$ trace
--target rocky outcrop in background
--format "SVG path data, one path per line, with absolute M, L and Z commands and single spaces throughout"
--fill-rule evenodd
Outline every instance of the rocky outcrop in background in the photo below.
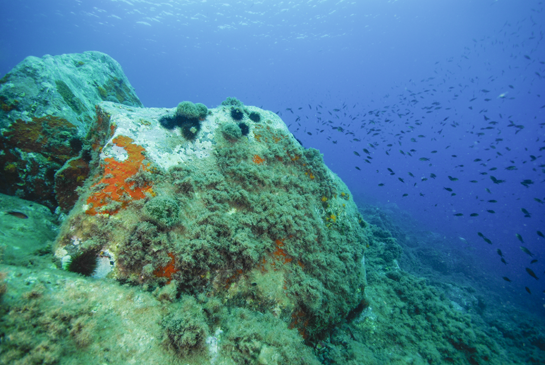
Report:
M 80 54 L 68 54 L 56 56 L 28 57 L 0 79 L 0 170 L 3 177 L 0 181 L 0 192 L 41 203 L 53 210 L 59 206 L 66 213 L 78 197 L 73 192 L 76 187 L 82 185 L 89 172 L 90 157 L 84 153 L 84 141 L 95 120 L 95 105 L 103 101 L 112 101 L 123 105 L 143 106 L 118 63 L 107 55 L 99 52 L 87 52 Z

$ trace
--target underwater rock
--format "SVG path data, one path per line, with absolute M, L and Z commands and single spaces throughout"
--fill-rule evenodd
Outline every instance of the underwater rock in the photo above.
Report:
M 36 203 L 23 200 L 16 197 L 0 194 L 0 250 L 2 253 L 0 261 L 8 265 L 38 265 L 40 260 L 50 263 L 51 246 L 55 239 L 58 232 L 58 225 L 55 216 L 51 213 L 47 207 Z
M 56 56 L 28 57 L 0 79 L 0 149 L 4 152 L 0 157 L 0 167 L 3 177 L 0 182 L 0 192 L 34 201 L 54 209 L 61 203 L 61 210 L 68 211 L 78 197 L 73 195 L 74 188 L 83 184 L 86 168 L 82 168 L 85 158 L 80 162 L 73 162 L 67 167 L 67 161 L 81 156 L 85 148 L 84 141 L 96 117 L 95 105 L 106 100 L 125 105 L 138 106 L 142 105 L 118 63 L 106 54 L 99 52 L 85 52 L 80 54 L 67 54 Z M 65 165 L 65 175 L 57 177 L 54 175 Z M 75 168 L 76 172 L 70 172 L 68 168 Z M 65 192 L 71 195 L 64 196 Z
M 297 329 L 302 339 L 313 341 L 324 337 L 331 328 L 341 323 L 363 301 L 366 282 L 363 255 L 367 242 L 364 222 L 345 184 L 327 168 L 318 150 L 302 148 L 276 113 L 249 106 L 244 108 L 261 115 L 261 122 L 248 126 L 248 133 L 234 138 L 225 134 L 225 127 L 232 125 L 231 106 L 223 105 L 208 111 L 193 139 L 185 138 L 180 126 L 163 122 L 175 115 L 175 109 L 133 107 L 103 101 L 98 106 L 93 144 L 95 160 L 90 163 L 92 168 L 78 201 L 63 224 L 56 243 L 57 259 L 61 260 L 63 255 L 77 255 L 85 251 L 107 251 L 115 263 L 108 277 L 158 291 L 165 284 L 176 283 L 179 295 L 202 295 L 228 308 L 243 308 L 254 313 L 265 313 L 292 329 Z M 199 325 L 201 340 L 191 346 L 204 347 L 204 337 L 217 332 L 220 327 L 206 327 L 204 318 Z M 183 345 L 175 335 L 167 335 L 175 349 Z M 261 349 L 265 358 L 270 350 Z

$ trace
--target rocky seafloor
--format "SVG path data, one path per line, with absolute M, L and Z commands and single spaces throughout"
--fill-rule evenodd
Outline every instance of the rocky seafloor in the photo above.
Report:
M 52 248 L 59 226 L 55 216 L 38 204 L 2 194 L 1 203 L 11 211 L 22 212 L 29 218 L 21 218 L 4 212 L 0 219 L 0 229 L 4 251 L 4 264 L 0 266 L 3 277 L 1 311 L 1 345 L 0 361 L 5 364 L 74 364 L 89 363 L 112 364 L 143 363 L 283 364 L 287 363 L 320 364 L 539 364 L 544 362 L 545 344 L 542 327 L 517 307 L 497 302 L 467 284 L 456 284 L 457 280 L 431 281 L 402 270 L 403 261 L 408 258 L 395 235 L 403 233 L 395 219 L 376 207 L 365 206 L 362 213 L 370 223 L 369 247 L 366 253 L 367 285 L 365 290 L 366 300 L 361 311 L 330 330 L 324 338 L 308 343 L 298 332 L 271 314 L 235 306 L 225 306 L 222 302 L 203 295 L 174 294 L 177 290 L 168 285 L 156 290 L 107 278 L 97 279 L 66 271 L 56 267 Z M 185 346 L 173 347 L 170 336 L 173 322 L 178 324 Z M 10 253 L 25 247 L 24 259 Z M 396 227 L 394 237 L 385 227 Z

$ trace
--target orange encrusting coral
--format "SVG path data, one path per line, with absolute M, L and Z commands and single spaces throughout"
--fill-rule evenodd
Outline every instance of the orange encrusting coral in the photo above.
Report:
M 168 278 L 167 285 L 170 284 L 171 279 L 173 274 L 179 271 L 175 266 L 176 261 L 174 256 L 172 253 L 168 253 L 168 256 L 172 259 L 165 267 L 161 267 L 157 269 L 153 272 L 156 277 L 164 277 Z
M 276 261 L 278 261 L 281 263 L 285 264 L 290 262 L 293 260 L 286 252 L 282 247 L 284 244 L 283 240 L 278 240 L 278 239 L 274 242 L 276 242 L 277 247 L 273 254 L 275 257 Z
M 87 204 L 92 205 L 85 213 L 89 215 L 94 215 L 102 213 L 114 214 L 128 205 L 129 201 L 143 199 L 147 193 L 153 194 L 152 186 L 135 186 L 136 182 L 132 181 L 128 182 L 126 180 L 139 172 L 141 166 L 145 171 L 150 164 L 142 165 L 145 157 L 142 153 L 145 149 L 138 145 L 132 143 L 134 139 L 120 135 L 113 140 L 114 144 L 125 149 L 128 155 L 127 159 L 121 162 L 111 158 L 106 158 L 105 170 L 102 178 L 95 186 L 101 184 L 106 186 L 102 189 L 92 194 L 87 200 Z M 118 202 L 122 204 L 110 209 L 100 209 L 113 202 Z
M 235 273 L 226 279 L 226 284 L 225 288 L 228 289 L 229 289 L 230 285 L 235 282 L 238 278 L 240 276 L 243 274 L 243 270 L 239 269 L 237 269 Z
M 278 238 L 275 242 L 276 244 L 276 248 L 274 252 L 272 252 L 270 265 L 274 271 L 278 271 L 282 269 L 283 265 L 289 264 L 293 261 L 293 257 L 288 254 L 283 248 L 285 239 L 279 240 Z M 262 273 L 268 272 L 265 266 L 267 264 L 267 259 L 264 257 L 261 262 L 258 266 Z M 299 260 L 295 263 L 303 269 L 304 269 L 304 264 Z
M 290 329 L 297 328 L 299 333 L 305 340 L 308 338 L 308 334 L 306 330 L 306 328 L 309 324 L 309 320 L 303 310 L 298 310 L 300 311 L 294 312 L 292 314 L 292 320 L 288 327 Z
M 257 164 L 261 164 L 266 160 L 262 158 L 258 155 L 254 155 L 253 159 L 251 160 L 255 163 Z

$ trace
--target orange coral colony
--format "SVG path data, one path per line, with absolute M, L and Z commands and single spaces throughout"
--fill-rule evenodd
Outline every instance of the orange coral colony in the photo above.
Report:
M 132 177 L 139 171 L 141 166 L 145 171 L 149 165 L 145 166 L 142 164 L 145 158 L 142 153 L 145 149 L 138 145 L 132 143 L 134 139 L 120 135 L 113 140 L 114 144 L 125 149 L 128 155 L 127 159 L 121 162 L 111 158 L 105 158 L 106 165 L 103 176 L 99 182 L 93 186 L 101 185 L 105 187 L 100 190 L 95 192 L 87 199 L 87 204 L 92 206 L 85 212 L 89 215 L 95 215 L 101 213 L 114 214 L 128 205 L 129 201 L 142 199 L 149 193 L 154 194 L 150 185 L 140 186 L 135 186 L 137 182 L 131 181 L 127 182 L 127 179 Z M 111 210 L 105 207 L 113 202 L 119 202 L 120 204 L 113 205 Z
M 253 158 L 252 161 L 257 164 L 261 164 L 266 160 L 260 157 L 260 156 L 256 154 Z
M 173 274 L 179 271 L 175 266 L 176 261 L 174 256 L 172 253 L 168 253 L 168 256 L 172 259 L 165 267 L 161 267 L 157 269 L 153 272 L 156 277 L 166 277 L 168 280 L 166 285 L 170 284 L 171 279 Z

